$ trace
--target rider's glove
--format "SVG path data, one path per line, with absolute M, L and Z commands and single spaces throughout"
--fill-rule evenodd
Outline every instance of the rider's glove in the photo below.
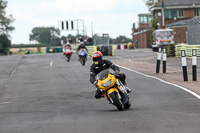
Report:
M 117 77 L 119 76 L 119 71 L 117 69 L 114 73 L 114 76 Z
M 98 87 L 98 81 L 96 81 L 92 84 L 96 87 Z

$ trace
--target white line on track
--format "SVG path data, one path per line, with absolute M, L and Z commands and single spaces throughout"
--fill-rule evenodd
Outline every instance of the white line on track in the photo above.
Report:
M 50 62 L 50 67 L 54 66 L 53 65 L 53 61 Z
M 145 74 L 131 69 L 127 68 L 123 66 L 122 66 L 115 64 L 118 66 L 129 71 L 131 71 L 144 76 L 155 79 L 164 83 L 167 84 L 177 87 L 193 95 L 199 99 L 200 99 L 200 95 L 199 95 L 196 93 L 188 89 L 178 85 L 168 82 L 156 77 Z
M 0 104 L 8 104 L 12 102 L 3 102 L 1 103 Z

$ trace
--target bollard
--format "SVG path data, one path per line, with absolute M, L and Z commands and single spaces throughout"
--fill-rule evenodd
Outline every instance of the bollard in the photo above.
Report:
M 187 71 L 187 67 L 186 58 L 185 50 L 181 50 L 181 55 L 182 65 L 183 75 L 184 81 L 188 81 Z
M 197 62 L 196 53 L 196 49 L 192 49 L 192 71 L 193 77 L 193 81 L 197 81 Z
M 156 73 L 159 73 L 160 66 L 161 56 L 161 48 L 159 48 L 157 58 L 157 62 Z
M 166 48 L 164 46 L 163 51 L 163 73 L 166 73 L 166 58 L 167 60 L 166 52 Z

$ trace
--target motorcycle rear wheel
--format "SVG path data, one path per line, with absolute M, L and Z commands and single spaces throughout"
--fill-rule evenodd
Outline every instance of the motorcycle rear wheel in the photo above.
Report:
M 117 110 L 123 111 L 124 107 L 122 103 L 121 101 L 120 103 L 120 100 L 117 96 L 115 92 L 112 92 L 110 95 L 110 97 L 114 103 L 113 104 L 119 109 Z

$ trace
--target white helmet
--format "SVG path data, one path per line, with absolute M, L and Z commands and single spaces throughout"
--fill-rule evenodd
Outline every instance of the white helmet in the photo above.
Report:
M 80 42 L 80 46 L 81 45 L 83 44 L 84 46 L 84 42 Z

